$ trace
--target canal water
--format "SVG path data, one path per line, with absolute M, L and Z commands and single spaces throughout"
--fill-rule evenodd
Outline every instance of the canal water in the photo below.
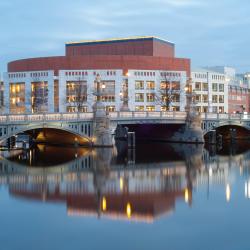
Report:
M 250 149 L 250 145 L 235 145 L 205 148 L 201 146 L 174 144 L 145 143 L 136 145 L 136 149 L 127 149 L 125 145 L 119 144 L 114 148 L 94 149 L 57 147 L 42 145 L 27 151 L 21 151 L 1 152 L 0 171 L 0 249 L 6 250 L 13 249 L 44 249 L 75 249 L 127 249 L 193 249 L 234 249 L 238 250 L 250 249 L 249 233 L 250 221 Z

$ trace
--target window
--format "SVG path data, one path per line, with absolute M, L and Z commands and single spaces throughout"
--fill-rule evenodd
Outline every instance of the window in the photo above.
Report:
M 172 89 L 175 90 L 180 90 L 180 82 L 174 81 L 170 84 L 172 85 Z
M 212 95 L 212 101 L 213 103 L 217 103 L 218 102 L 218 98 L 217 95 Z
M 135 81 L 135 89 L 138 89 L 136 90 L 140 89 L 144 89 L 144 81 Z
M 219 103 L 224 103 L 224 96 L 223 95 L 219 95 Z
M 69 107 L 68 112 L 81 112 L 84 106 L 83 105 L 84 102 L 86 106 L 87 98 L 87 83 L 88 82 L 79 80 L 80 81 L 67 81 L 66 86 L 66 98 L 68 106 Z
M 160 87 L 162 90 L 165 89 L 170 89 L 170 82 L 166 81 L 162 81 Z
M 144 102 L 144 94 L 142 93 L 136 93 L 135 96 L 135 102 Z
M 180 107 L 178 106 L 172 106 L 172 110 L 175 111 L 180 111 Z
M 201 102 L 201 95 L 196 95 L 195 98 L 196 102 Z
M 146 110 L 149 111 L 155 111 L 155 106 L 146 106 Z
M 9 100 L 10 98 L 10 113 L 24 113 L 25 111 L 25 83 L 10 83 Z
M 224 113 L 224 107 L 222 106 L 223 107 L 219 107 L 219 113 Z
M 200 112 L 201 112 L 201 107 L 200 106 L 196 106 L 197 111 Z
M 199 91 L 200 89 L 201 91 L 201 83 L 200 82 L 196 82 L 195 85 L 195 90 Z
M 155 82 L 153 81 L 147 81 L 147 89 L 154 90 L 155 88 Z
M 203 95 L 202 97 L 203 103 L 208 103 L 208 95 Z
M 224 92 L 224 84 L 219 84 L 219 92 Z
M 180 95 L 178 94 L 173 94 L 172 97 L 172 102 L 180 102 Z
M 32 113 L 41 112 L 47 112 L 48 110 L 48 84 L 47 80 L 46 82 L 40 81 L 42 82 L 32 82 L 31 85 L 31 101 Z
M 106 111 L 109 112 L 115 112 L 115 106 L 106 106 Z
M 105 102 L 115 102 L 115 96 L 113 95 L 105 95 L 103 96 L 102 97 L 102 101 Z
M 208 91 L 208 83 L 202 83 L 202 90 L 204 91 Z
M 147 96 L 147 102 L 154 102 L 155 100 L 155 94 L 151 93 L 148 93 Z
M 218 91 L 218 88 L 217 83 L 212 83 L 212 90 L 214 91 Z
M 135 111 L 144 111 L 144 106 L 135 106 Z
M 203 112 L 206 113 L 208 112 L 208 107 L 206 106 L 203 107 Z
M 103 81 L 102 80 L 101 85 L 103 85 L 106 87 L 101 89 L 102 97 L 102 101 L 105 102 L 115 102 L 115 81 Z M 97 84 L 95 84 L 95 89 L 97 89 Z
M 217 107 L 215 106 L 212 107 L 212 112 L 215 113 L 217 113 Z

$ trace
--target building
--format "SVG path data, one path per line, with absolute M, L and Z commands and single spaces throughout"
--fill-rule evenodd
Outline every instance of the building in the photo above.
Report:
M 194 89 L 197 108 L 197 111 L 207 113 L 205 112 L 222 113 L 228 113 L 228 82 L 226 79 L 225 74 L 213 71 L 203 68 L 197 69 L 192 70 L 192 89 Z
M 231 113 L 240 113 L 249 112 L 250 110 L 250 101 L 249 90 L 250 76 L 248 73 L 244 74 L 236 74 L 236 70 L 234 68 L 222 66 L 217 66 L 215 67 L 210 67 L 209 69 L 219 72 L 225 75 L 225 78 L 228 83 L 228 112 Z
M 236 75 L 234 79 L 232 79 L 229 83 L 229 113 L 245 113 L 245 112 L 249 113 L 250 111 L 250 96 L 249 85 L 245 76 L 245 74 L 240 74 L 242 75 Z
M 184 111 L 186 103 L 185 87 L 190 76 L 190 59 L 175 58 L 175 45 L 168 41 L 155 37 L 131 37 L 133 38 L 114 39 L 94 41 L 88 41 L 72 42 L 66 43 L 66 55 L 53 57 L 33 58 L 14 61 L 8 64 L 8 71 L 4 77 L 5 93 L 5 111 L 10 113 L 41 112 L 88 112 L 92 111 L 92 106 L 96 98 L 97 86 L 98 78 L 101 82 L 101 99 L 105 103 L 107 111 L 119 111 L 123 107 L 126 100 L 129 111 L 159 111 L 167 108 L 162 104 L 168 95 L 161 92 L 165 89 L 166 94 L 171 89 L 172 97 L 170 106 L 171 110 L 177 110 Z

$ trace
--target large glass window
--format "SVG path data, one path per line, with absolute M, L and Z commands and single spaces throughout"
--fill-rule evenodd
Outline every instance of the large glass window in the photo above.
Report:
M 48 112 L 48 82 L 46 81 L 42 81 L 40 82 L 32 82 L 31 85 L 32 92 L 31 95 L 31 103 L 32 113 L 47 112 Z
M 60 81 L 56 80 L 54 82 L 54 112 L 59 112 L 59 82 Z
M 10 113 L 14 113 L 16 114 L 21 113 L 25 113 L 25 83 L 10 83 L 10 90 L 9 94 L 10 104 Z
M 102 90 L 101 88 L 102 96 L 102 101 L 105 102 L 115 102 L 115 81 L 102 81 Z
M 87 83 L 88 82 L 79 80 L 80 81 L 67 81 L 66 86 L 66 95 L 67 103 L 70 108 L 69 107 L 69 112 L 82 112 L 86 109 L 83 107 L 85 107 L 87 100 Z

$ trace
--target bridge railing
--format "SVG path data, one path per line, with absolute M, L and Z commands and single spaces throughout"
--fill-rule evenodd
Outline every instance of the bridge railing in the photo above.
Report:
M 93 120 L 93 112 L 89 112 L 87 113 L 58 113 L 36 114 L 18 114 L 0 115 L 0 123 L 7 123 L 30 122 L 34 122 L 41 121 L 39 122 L 58 121 L 68 121 L 89 120 Z M 161 111 L 162 112 L 156 111 L 129 111 L 121 112 L 110 112 L 109 114 L 110 118 L 114 120 L 118 119 L 132 119 L 130 120 L 137 119 L 163 119 L 184 120 L 186 117 L 186 112 L 181 112 L 177 111 L 175 112 Z M 250 115 L 246 114 L 228 114 L 206 113 L 201 113 L 201 118 L 204 120 L 239 120 L 246 119 L 250 120 Z
M 94 113 L 91 112 L 87 113 L 58 113 L 38 114 L 24 114 L 4 115 L 0 115 L 0 123 L 9 123 L 28 122 L 35 122 L 39 121 L 43 122 L 52 121 L 73 121 L 87 119 L 85 120 L 90 120 L 93 118 L 93 114 Z
M 250 119 L 250 115 L 246 114 L 235 114 L 221 113 L 223 114 L 217 113 L 201 113 L 201 118 L 207 120 L 237 120 L 246 119 Z
M 161 118 L 162 119 L 166 118 L 171 119 L 185 119 L 186 117 L 186 112 L 167 112 L 161 111 L 163 112 L 155 111 L 128 111 L 124 112 L 110 112 L 109 114 L 111 119 L 117 119 L 121 118 L 121 119 L 125 118 L 134 119 L 143 118 L 148 119 L 152 118 L 153 119 Z

